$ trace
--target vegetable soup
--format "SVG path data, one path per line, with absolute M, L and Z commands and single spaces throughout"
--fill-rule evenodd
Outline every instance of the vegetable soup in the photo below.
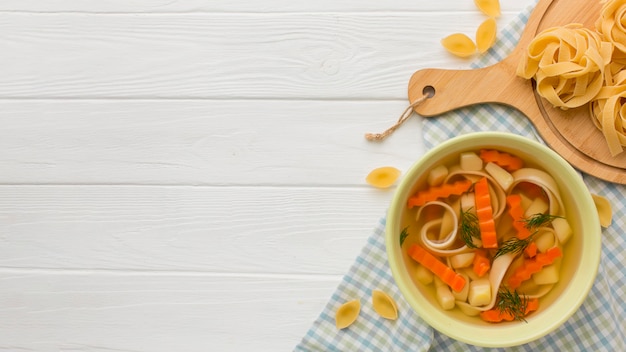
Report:
M 560 190 L 554 177 L 542 169 L 509 152 L 491 149 L 460 152 L 428 170 L 427 177 L 409 197 L 406 205 L 409 218 L 400 240 L 407 267 L 415 284 L 431 292 L 437 305 L 444 310 L 459 310 L 466 315 L 492 324 L 515 320 L 523 321 L 535 311 L 542 309 L 542 299 L 550 293 L 559 281 L 563 258 L 569 255 L 565 247 L 573 232 Z

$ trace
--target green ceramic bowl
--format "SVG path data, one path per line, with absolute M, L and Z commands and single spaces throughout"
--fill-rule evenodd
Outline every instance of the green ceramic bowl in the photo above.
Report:
M 578 310 L 591 288 L 597 273 L 601 252 L 601 229 L 595 206 L 589 191 L 579 175 L 563 158 L 542 144 L 517 135 L 498 132 L 479 132 L 456 137 L 441 144 L 428 152 L 408 170 L 397 188 L 388 211 L 386 227 L 386 249 L 393 276 L 404 297 L 419 316 L 438 331 L 454 339 L 477 346 L 490 347 L 504 347 L 524 344 L 544 336 L 558 328 Z M 558 184 L 573 234 L 565 245 L 559 281 L 550 292 L 540 300 L 540 309 L 527 317 L 527 322 L 517 321 L 494 324 L 483 322 L 480 318 L 467 316 L 457 308 L 448 311 L 441 309 L 436 300 L 433 288 L 422 284 L 412 278 L 415 263 L 401 250 L 399 238 L 401 230 L 413 222 L 414 211 L 410 212 L 406 206 L 408 197 L 425 185 L 428 171 L 437 165 L 455 160 L 461 152 L 480 149 L 491 148 L 515 154 L 545 170 L 554 177 Z

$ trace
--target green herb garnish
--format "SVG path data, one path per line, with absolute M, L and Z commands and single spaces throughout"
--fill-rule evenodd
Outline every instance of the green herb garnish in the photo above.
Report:
M 538 213 L 520 221 L 524 222 L 524 225 L 527 229 L 532 230 L 546 225 L 552 222 L 556 218 L 563 218 L 560 216 L 552 215 L 548 214 Z
M 405 240 L 408 236 L 409 234 L 407 230 L 408 228 L 408 226 L 401 231 L 400 238 L 400 246 L 402 246 Z
M 460 214 L 460 236 L 461 238 L 469 248 L 478 248 L 478 246 L 473 242 L 473 238 L 480 238 L 480 232 L 478 219 L 476 214 L 470 212 L 471 208 L 464 212 L 461 207 Z
M 505 288 L 498 291 L 498 301 L 496 304 L 497 309 L 499 309 L 501 313 L 509 314 L 517 320 L 527 322 L 524 317 L 526 314 L 528 303 L 526 296 L 522 295 L 520 296 L 517 291 L 511 292 L 509 289 Z
M 556 218 L 562 218 L 561 216 L 539 213 L 537 213 L 525 219 L 520 220 L 528 230 L 535 230 L 530 236 L 523 240 L 515 237 L 509 239 L 503 242 L 502 244 L 495 254 L 494 259 L 506 253 L 518 253 L 523 251 L 531 242 L 535 234 L 537 234 L 539 228 L 547 225 Z
M 516 237 L 513 237 L 503 242 L 494 255 L 494 259 L 498 257 L 507 253 L 518 253 L 523 251 L 531 242 L 533 237 L 536 232 L 531 235 L 525 239 L 520 239 Z

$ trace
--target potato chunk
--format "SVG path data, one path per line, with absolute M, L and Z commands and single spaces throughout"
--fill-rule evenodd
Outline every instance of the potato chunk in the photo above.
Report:
M 482 278 L 470 282 L 468 297 L 468 302 L 473 306 L 482 306 L 490 303 L 491 299 L 491 284 L 487 278 Z
M 463 170 L 468 171 L 480 171 L 483 167 L 483 162 L 481 158 L 477 154 L 473 152 L 465 152 L 460 154 L 460 165 Z

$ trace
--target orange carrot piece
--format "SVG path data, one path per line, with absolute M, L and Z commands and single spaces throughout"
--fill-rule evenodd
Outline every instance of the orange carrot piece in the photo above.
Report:
M 525 255 L 529 258 L 531 258 L 535 257 L 538 251 L 538 250 L 537 246 L 535 242 L 530 242 L 526 248 L 524 250 Z
M 527 300 L 527 303 L 525 313 L 526 315 L 531 312 L 534 311 L 538 310 L 539 305 L 539 301 L 538 298 L 535 298 Z
M 521 182 L 515 187 L 522 193 L 529 197 L 529 198 L 533 199 L 541 197 L 542 198 L 547 199 L 547 195 L 546 195 L 544 190 L 539 186 L 533 183 L 527 182 Z
M 425 190 L 417 192 L 414 196 L 410 197 L 408 201 L 408 207 L 411 208 L 423 205 L 428 202 L 436 200 L 440 198 L 446 198 L 452 195 L 460 195 L 468 191 L 472 184 L 471 180 L 461 180 L 453 183 L 438 185 Z
M 425 207 L 422 212 L 421 218 L 424 222 L 428 222 L 432 220 L 439 219 L 441 218 L 443 214 L 442 209 L 441 207 L 436 207 L 432 206 L 434 207 Z
M 409 256 L 438 276 L 443 282 L 447 284 L 456 292 L 460 292 L 464 287 L 466 283 L 465 279 L 459 274 L 438 259 L 425 249 L 417 244 L 413 244 L 408 250 Z
M 520 239 L 526 239 L 531 235 L 530 230 L 526 227 L 524 222 L 523 222 L 525 210 L 522 208 L 521 201 L 521 196 L 517 194 L 513 194 L 506 197 L 506 202 L 509 208 L 508 213 L 512 217 L 513 221 L 513 226 L 517 232 L 517 237 Z
M 495 323 L 502 322 L 503 320 L 508 321 L 512 321 L 514 318 L 512 314 L 508 312 L 503 312 L 499 309 L 495 308 L 480 313 L 480 317 L 484 320 L 488 322 Z
M 517 170 L 523 167 L 523 163 L 522 159 L 507 153 L 494 150 L 481 150 L 479 155 L 482 160 L 486 163 L 492 162 L 497 165 L 510 172 Z
M 509 312 L 503 312 L 498 308 L 494 308 L 489 310 L 481 312 L 480 317 L 487 322 L 496 323 L 504 321 L 511 321 L 516 318 Z M 538 298 L 533 298 L 531 299 L 527 299 L 526 304 L 524 315 L 528 315 L 529 313 L 537 310 L 539 305 Z
M 548 249 L 545 253 L 537 253 L 534 258 L 525 259 L 523 264 L 514 271 L 507 281 L 508 285 L 511 289 L 515 289 L 520 286 L 522 282 L 529 279 L 533 274 L 538 272 L 545 266 L 552 264 L 555 259 L 562 256 L 562 250 L 558 247 L 553 247 Z
M 484 248 L 498 248 L 496 231 L 495 230 L 495 222 L 493 218 L 493 212 L 487 179 L 484 177 L 474 184 L 476 210 L 480 232 L 482 244 Z
M 480 277 L 484 276 L 490 268 L 490 261 L 486 254 L 487 253 L 483 250 L 477 250 L 474 257 L 473 264 L 473 271 Z

